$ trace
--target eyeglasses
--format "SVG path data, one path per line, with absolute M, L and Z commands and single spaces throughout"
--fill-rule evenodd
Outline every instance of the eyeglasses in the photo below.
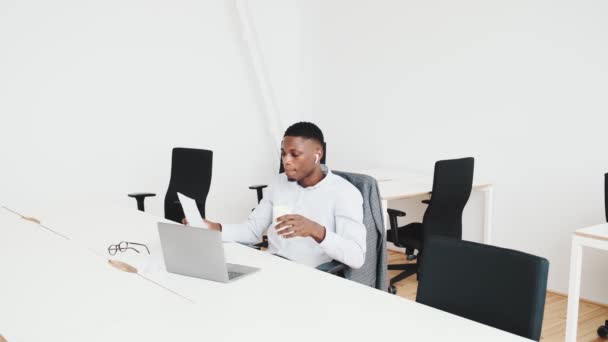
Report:
M 138 253 L 140 253 L 140 251 L 135 248 L 130 246 L 130 245 L 143 246 L 150 255 L 150 252 L 148 248 L 145 244 L 144 244 L 123 241 L 118 244 L 114 245 L 110 245 L 108 248 L 108 252 L 111 256 L 115 255 L 118 251 L 123 252 L 127 251 L 129 249 L 133 250 Z

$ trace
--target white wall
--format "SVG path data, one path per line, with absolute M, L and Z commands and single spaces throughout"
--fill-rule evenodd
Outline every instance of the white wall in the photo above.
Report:
M 247 185 L 267 182 L 276 171 L 276 164 L 269 153 L 272 145 L 260 107 L 248 60 L 242 46 L 234 1 L 140 1 L 136 0 L 84 1 L 11 1 L 0 1 L 0 144 L 1 148 L 0 201 L 14 203 L 68 201 L 75 211 L 82 206 L 114 204 L 135 207 L 135 201 L 125 196 L 130 191 L 155 191 L 159 197 L 147 200 L 148 211 L 163 215 L 162 201 L 169 180 L 171 148 L 175 146 L 206 148 L 214 151 L 213 181 L 207 204 L 207 215 L 211 220 L 242 220 L 256 203 L 255 193 Z
M 302 116 L 300 104 L 302 95 L 300 75 L 302 64 L 302 41 L 300 35 L 301 29 L 298 0 L 244 0 L 243 2 L 249 9 L 259 45 L 260 54 L 264 64 L 264 71 L 268 77 L 268 84 L 272 93 L 277 109 L 282 132 Z
M 331 144 L 328 155 L 332 167 L 341 169 L 392 166 L 432 171 L 434 160 L 473 155 L 476 159 L 476 178 L 495 182 L 494 240 L 496 244 L 547 257 L 550 261 L 549 289 L 566 292 L 567 286 L 571 234 L 576 229 L 604 221 L 603 198 L 603 173 L 608 171 L 605 130 L 608 125 L 608 20 L 608 3 L 604 1 L 422 1 L 334 1 L 309 0 L 299 2 L 301 19 L 303 64 L 301 73 L 303 118 L 316 122 L 321 126 Z M 583 270 L 583 297 L 607 303 L 608 254 L 593 252 Z

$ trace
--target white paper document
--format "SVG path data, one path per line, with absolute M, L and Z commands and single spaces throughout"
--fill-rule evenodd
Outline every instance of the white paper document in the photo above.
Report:
M 208 228 L 207 224 L 204 222 L 202 217 L 197 207 L 195 200 L 184 195 L 178 192 L 177 195 L 188 223 L 188 225 L 193 227 Z

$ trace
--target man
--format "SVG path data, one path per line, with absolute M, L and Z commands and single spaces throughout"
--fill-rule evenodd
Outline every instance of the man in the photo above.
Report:
M 288 127 L 282 140 L 281 153 L 285 173 L 279 174 L 270 185 L 263 199 L 245 222 L 240 224 L 222 224 L 206 221 L 211 229 L 222 231 L 223 240 L 244 243 L 255 243 L 260 241 L 263 234 L 267 232 L 269 245 L 268 251 L 294 261 L 314 267 L 333 260 L 339 261 L 352 268 L 360 268 L 364 263 L 366 248 L 366 230 L 362 222 L 363 218 L 362 196 L 358 189 L 339 176 L 332 174 L 330 170 L 319 162 L 323 155 L 323 134 L 316 125 L 306 122 L 300 122 Z M 273 223 L 273 217 L 280 210 L 289 212 L 281 214 Z

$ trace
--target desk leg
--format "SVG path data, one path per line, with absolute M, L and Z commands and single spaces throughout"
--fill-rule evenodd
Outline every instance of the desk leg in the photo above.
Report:
M 383 219 L 385 231 L 387 231 L 390 227 L 389 219 L 387 210 L 388 208 L 388 201 L 383 199 L 381 202 L 381 206 Z
M 483 244 L 492 244 L 492 232 L 493 210 L 493 186 L 489 186 L 485 187 L 484 192 L 484 212 L 483 235 Z
M 581 272 L 583 255 L 582 246 L 575 235 L 572 240 L 570 265 L 568 302 L 567 315 L 566 330 L 566 342 L 576 342 L 578 318 Z

